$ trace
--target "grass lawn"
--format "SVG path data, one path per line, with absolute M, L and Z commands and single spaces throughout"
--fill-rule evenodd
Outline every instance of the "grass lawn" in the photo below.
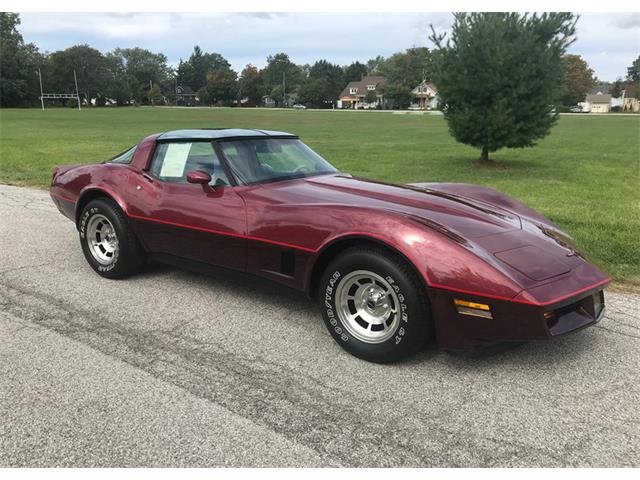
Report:
M 533 148 L 500 151 L 492 155 L 496 165 L 487 167 L 476 165 L 479 151 L 456 143 L 448 133 L 446 122 L 438 115 L 396 115 L 385 112 L 280 111 L 260 109 L 178 109 L 141 107 L 74 110 L 69 109 L 29 110 L 0 110 L 0 182 L 46 188 L 54 165 L 101 161 L 122 151 L 148 134 L 171 129 L 195 127 L 246 127 L 289 131 L 296 134 L 341 170 L 370 178 L 398 182 L 437 181 L 479 183 L 498 189 L 522 200 L 548 217 L 572 235 L 585 253 L 618 281 L 640 285 L 640 116 L 563 116 L 550 135 Z

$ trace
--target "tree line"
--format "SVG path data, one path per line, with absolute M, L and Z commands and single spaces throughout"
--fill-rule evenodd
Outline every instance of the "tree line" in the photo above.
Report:
M 0 107 L 25 107 L 37 105 L 40 92 L 38 69 L 42 72 L 45 93 L 72 93 L 75 89 L 73 72 L 76 71 L 80 97 L 85 104 L 94 98 L 96 106 L 104 105 L 108 98 L 119 105 L 142 104 L 175 103 L 177 86 L 187 86 L 197 92 L 201 102 L 210 105 L 261 105 L 264 96 L 269 96 L 278 104 L 283 104 L 291 93 L 296 92 L 298 102 L 317 108 L 332 107 L 347 82 L 359 80 L 366 75 L 379 75 L 387 78 L 385 97 L 401 106 L 407 105 L 411 98 L 411 90 L 423 80 L 429 80 L 430 50 L 424 47 L 414 47 L 387 57 L 379 56 L 364 63 L 357 61 L 345 66 L 335 64 L 323 59 L 311 64 L 297 65 L 283 52 L 268 56 L 265 68 L 259 69 L 249 63 L 240 73 L 233 70 L 230 63 L 220 53 L 204 51 L 196 45 L 188 59 L 180 61 L 176 69 L 169 66 L 166 55 L 138 47 L 117 49 L 104 53 L 85 44 L 76 45 L 53 53 L 43 53 L 33 43 L 25 43 L 18 29 L 20 22 L 19 15 L 14 13 L 0 13 L 1 56 L 0 61 Z
M 187 86 L 196 91 L 201 103 L 208 105 L 261 105 L 265 96 L 269 96 L 279 105 L 284 105 L 289 95 L 295 92 L 297 102 L 316 108 L 331 108 L 348 82 L 360 80 L 365 75 L 383 75 L 387 81 L 383 91 L 386 106 L 405 109 L 412 100 L 411 90 L 423 80 L 434 81 L 434 59 L 439 52 L 423 47 L 414 47 L 387 57 L 378 56 L 364 63 L 357 61 L 343 67 L 325 60 L 303 65 L 296 64 L 283 52 L 269 56 L 263 70 L 249 64 L 239 72 L 234 71 L 228 61 L 220 53 L 206 52 L 196 45 L 187 60 L 181 60 L 176 68 L 169 66 L 166 55 L 141 48 L 118 48 L 105 54 L 85 44 L 77 45 L 51 53 L 43 53 L 33 43 L 25 43 L 19 31 L 20 17 L 15 13 L 0 13 L 0 107 L 25 107 L 37 105 L 40 92 L 37 70 L 41 70 L 45 93 L 72 93 L 75 88 L 73 74 L 76 70 L 80 97 L 87 105 L 93 98 L 98 106 L 105 104 L 108 98 L 119 105 L 176 103 L 176 87 Z M 555 97 L 557 105 L 569 107 L 584 100 L 586 94 L 599 82 L 585 60 L 579 56 L 563 53 L 561 79 Z M 627 81 L 638 82 L 640 58 L 629 68 L 626 81 L 619 79 L 610 85 L 613 96 L 619 96 Z M 467 71 L 484 50 L 477 50 L 460 68 Z M 516 63 L 528 58 L 529 64 L 533 53 L 522 51 L 522 57 L 513 57 Z M 498 85 L 508 86 L 509 76 L 503 76 Z M 466 75 L 460 85 L 471 84 L 473 79 Z M 521 50 L 513 42 L 508 45 L 510 51 Z M 480 79 L 487 73 L 479 71 Z M 489 16 L 494 21 L 501 16 Z M 545 78 L 547 71 L 537 77 Z M 482 95 L 482 87 L 475 95 Z M 440 88 L 451 88 L 435 83 Z

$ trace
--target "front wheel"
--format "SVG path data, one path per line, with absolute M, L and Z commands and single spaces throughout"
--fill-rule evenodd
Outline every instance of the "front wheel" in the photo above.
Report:
M 101 198 L 89 202 L 81 214 L 79 225 L 80 241 L 85 258 L 92 268 L 100 275 L 107 278 L 122 278 L 130 275 L 141 269 L 145 261 L 145 254 L 139 242 L 130 228 L 123 213 L 119 207 L 112 199 Z
M 375 248 L 356 247 L 347 250 L 334 259 L 327 268 L 321 280 L 319 294 L 324 321 L 333 338 L 346 350 L 359 358 L 379 363 L 391 362 L 416 352 L 433 336 L 433 329 L 428 301 L 425 290 L 415 273 L 402 258 Z

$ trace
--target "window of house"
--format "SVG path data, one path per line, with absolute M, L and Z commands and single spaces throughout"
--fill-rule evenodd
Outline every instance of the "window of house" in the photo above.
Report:
M 208 173 L 213 177 L 209 185 L 215 186 L 220 185 L 229 185 L 228 178 L 211 142 L 168 142 L 161 143 L 157 146 L 151 166 L 150 173 L 155 177 L 163 181 L 173 183 L 187 183 L 186 177 L 189 172 L 198 170 Z
M 372 91 L 374 91 L 376 87 L 375 85 L 367 85 L 367 90 Z
M 353 95 L 357 93 L 357 87 L 351 87 L 350 90 L 350 94 L 352 94 Z

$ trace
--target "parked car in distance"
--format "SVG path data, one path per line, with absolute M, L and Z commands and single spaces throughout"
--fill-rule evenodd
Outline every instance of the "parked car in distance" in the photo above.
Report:
M 299 104 L 294 104 L 293 107 L 295 109 L 305 110 L 307 107 L 305 105 Z
M 577 252 L 570 237 L 545 217 L 511 197 L 482 186 L 453 183 L 390 184 L 353 177 L 338 170 L 291 133 L 244 129 L 176 130 L 152 135 L 104 163 L 55 167 L 51 181 L 50 194 L 59 211 L 75 223 L 85 258 L 96 273 L 110 279 L 124 278 L 141 270 L 149 258 L 180 266 L 222 267 L 254 274 L 307 293 L 317 301 L 329 334 L 347 351 L 366 360 L 385 363 L 409 355 L 434 339 L 443 349 L 472 349 L 497 342 L 551 339 L 596 323 L 604 314 L 604 289 L 610 279 Z M 287 329 L 286 317 L 278 328 Z
M 569 109 L 569 111 L 572 113 L 587 113 L 589 112 L 585 112 L 581 106 L 574 106 Z

